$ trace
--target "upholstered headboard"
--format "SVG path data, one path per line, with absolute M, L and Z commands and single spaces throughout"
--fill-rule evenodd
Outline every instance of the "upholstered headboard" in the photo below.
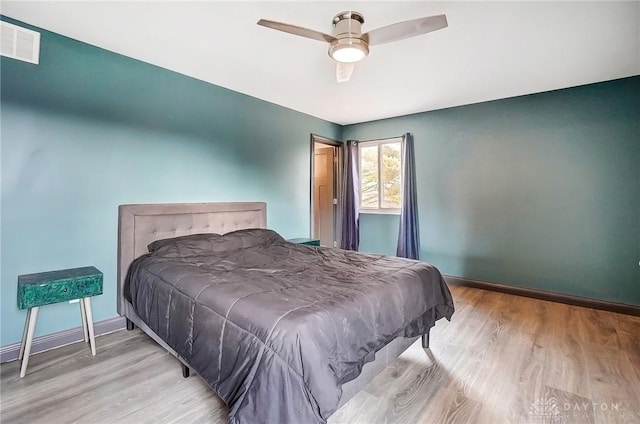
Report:
M 261 202 L 205 203 L 181 204 L 147 204 L 125 205 L 119 206 L 118 249 L 118 314 L 124 315 L 128 308 L 123 293 L 124 284 L 129 266 L 134 259 L 146 253 L 148 244 L 156 240 L 200 233 L 217 233 L 222 234 L 236 230 L 250 228 L 266 228 L 266 203 Z

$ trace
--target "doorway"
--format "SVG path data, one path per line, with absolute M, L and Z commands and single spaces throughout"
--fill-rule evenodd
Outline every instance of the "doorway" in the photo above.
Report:
M 339 158 L 341 154 L 341 143 L 321 136 L 311 135 L 311 234 L 313 238 L 319 239 L 322 246 L 337 247 L 338 233 L 337 229 L 338 217 L 338 194 L 340 185 L 339 170 Z

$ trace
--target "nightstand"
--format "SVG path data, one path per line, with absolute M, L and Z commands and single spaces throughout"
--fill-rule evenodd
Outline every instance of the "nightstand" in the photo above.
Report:
M 89 342 L 92 354 L 96 355 L 95 341 L 90 298 L 103 293 L 103 274 L 93 266 L 24 275 L 18 276 L 18 308 L 23 309 L 28 309 L 18 360 L 22 360 L 20 378 L 25 376 L 27 367 L 39 309 L 40 306 L 72 300 L 79 299 L 84 336 L 84 341 Z
M 287 241 L 298 244 L 308 245 L 315 246 L 320 246 L 320 241 L 319 239 L 307 238 L 295 238 L 291 239 L 288 239 Z

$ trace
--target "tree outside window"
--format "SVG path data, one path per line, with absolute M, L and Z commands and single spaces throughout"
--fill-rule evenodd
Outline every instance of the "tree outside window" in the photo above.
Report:
M 401 173 L 402 169 L 401 146 L 401 138 L 388 139 L 365 142 L 359 143 L 360 169 L 360 209 L 364 212 L 380 212 L 397 213 L 401 206 L 401 190 L 402 186 Z

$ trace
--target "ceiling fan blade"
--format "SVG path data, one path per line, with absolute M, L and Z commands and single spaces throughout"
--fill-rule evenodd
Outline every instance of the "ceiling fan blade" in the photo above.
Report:
M 336 39 L 332 36 L 313 30 L 293 25 L 262 19 L 260 19 L 256 24 L 269 28 L 304 37 L 320 41 L 330 43 Z
M 336 62 L 336 80 L 340 83 L 349 81 L 355 67 L 355 63 L 346 63 Z
M 367 41 L 369 45 L 378 45 L 396 41 L 420 35 L 447 27 L 448 25 L 445 14 L 427 17 L 396 23 L 373 30 L 363 35 L 363 38 Z

